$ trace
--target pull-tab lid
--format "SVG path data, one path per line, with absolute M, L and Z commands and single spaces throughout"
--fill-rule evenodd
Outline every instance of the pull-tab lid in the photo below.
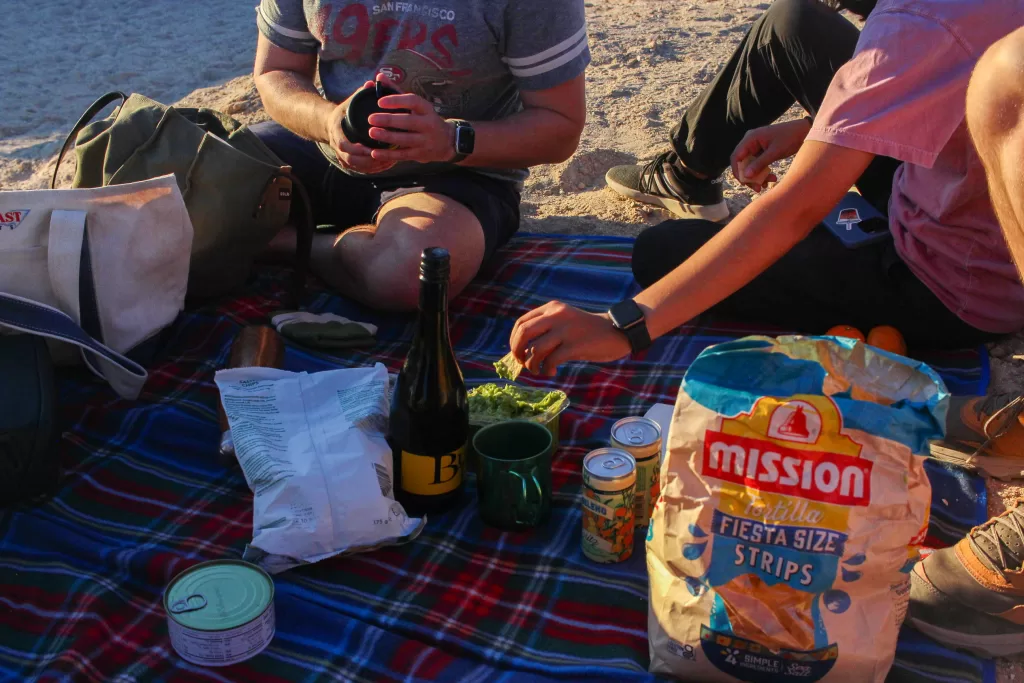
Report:
M 601 491 L 618 491 L 628 488 L 636 482 L 636 462 L 632 455 L 622 449 L 614 448 L 602 448 L 593 451 L 584 458 L 583 467 L 583 477 L 585 485 L 593 489 Z
M 628 448 L 633 455 L 642 460 L 660 452 L 660 445 L 662 437 L 660 425 L 646 417 L 628 417 L 616 422 L 611 429 L 612 445 L 617 447 Z
M 271 578 L 260 568 L 245 562 L 234 560 L 219 560 L 198 564 L 184 571 L 172 580 L 165 592 L 164 606 L 170 617 L 180 624 L 193 629 L 205 631 L 220 631 L 244 625 L 259 617 L 273 601 L 274 587 Z

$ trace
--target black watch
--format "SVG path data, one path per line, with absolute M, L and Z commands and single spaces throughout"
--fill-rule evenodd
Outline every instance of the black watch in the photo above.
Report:
M 651 341 L 643 311 L 633 300 L 629 299 L 612 306 L 607 312 L 615 328 L 623 332 L 630 344 L 633 353 L 642 352 L 651 346 Z
M 455 155 L 450 161 L 450 163 L 458 163 L 474 152 L 475 144 L 475 131 L 471 124 L 467 121 L 453 118 L 452 122 L 455 126 L 455 139 L 454 143 Z

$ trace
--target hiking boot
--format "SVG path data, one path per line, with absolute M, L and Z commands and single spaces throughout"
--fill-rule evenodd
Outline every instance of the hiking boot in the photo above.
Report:
M 697 218 L 719 222 L 728 218 L 729 210 L 724 200 L 721 181 L 697 178 L 676 165 L 678 158 L 675 152 L 669 151 L 661 154 L 646 165 L 626 165 L 613 167 L 606 173 L 606 181 L 609 187 L 618 193 L 637 201 L 662 207 L 682 218 Z
M 1024 478 L 1024 397 L 1017 394 L 995 394 L 983 397 L 955 397 L 951 399 L 947 421 L 947 434 L 944 444 L 932 446 L 932 456 L 970 468 L 979 469 L 996 479 Z
M 952 648 L 964 650 L 986 657 L 1009 656 L 1024 652 L 1024 529 L 1024 498 L 1010 509 L 973 530 L 953 547 L 936 551 L 913 567 L 908 619 L 917 630 Z

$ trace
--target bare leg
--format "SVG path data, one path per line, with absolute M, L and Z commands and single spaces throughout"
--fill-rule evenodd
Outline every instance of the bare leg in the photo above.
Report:
M 376 226 L 369 225 L 353 228 L 339 235 L 317 235 L 314 240 L 311 262 L 312 271 L 341 293 L 366 305 L 383 310 L 408 311 L 417 308 L 419 291 L 418 270 L 422 251 L 427 247 L 438 246 L 448 249 L 451 255 L 451 297 L 461 292 L 476 275 L 482 263 L 484 252 L 484 234 L 478 219 L 468 208 L 446 196 L 427 193 L 415 193 L 394 198 L 381 208 Z
M 1024 28 L 1017 30 L 990 47 L 978 63 L 971 80 L 967 96 L 967 124 L 986 172 L 992 203 L 1018 269 L 1024 274 L 1024 158 Z

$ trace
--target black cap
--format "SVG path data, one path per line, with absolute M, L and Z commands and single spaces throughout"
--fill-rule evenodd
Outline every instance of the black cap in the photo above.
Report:
M 420 278 L 423 281 L 432 282 L 447 281 L 450 273 L 450 255 L 448 250 L 442 247 L 428 247 L 421 253 Z

